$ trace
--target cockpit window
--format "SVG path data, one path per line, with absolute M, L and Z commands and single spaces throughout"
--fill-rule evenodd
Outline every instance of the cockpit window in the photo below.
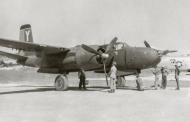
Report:
M 124 46 L 124 44 L 122 43 L 118 43 L 115 45 L 115 49 L 118 50 L 122 49 Z

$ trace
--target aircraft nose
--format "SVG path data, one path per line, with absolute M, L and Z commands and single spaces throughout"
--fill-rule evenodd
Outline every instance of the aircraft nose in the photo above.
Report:
M 153 65 L 157 65 L 161 60 L 161 57 L 159 56 L 158 51 L 153 49 L 151 52 L 151 57 Z
M 146 61 L 146 66 L 144 66 L 148 68 L 149 66 L 149 68 L 152 67 L 156 66 L 161 60 L 161 58 L 158 53 L 157 50 L 155 50 L 150 48 L 148 49 L 147 49 L 145 54 L 144 57 Z

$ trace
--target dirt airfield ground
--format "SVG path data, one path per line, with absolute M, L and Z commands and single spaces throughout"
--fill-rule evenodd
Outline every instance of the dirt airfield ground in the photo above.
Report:
M 0 122 L 90 122 L 103 122 L 143 122 L 141 121 L 150 122 L 161 122 L 190 122 L 190 115 L 189 117 L 190 110 L 190 81 L 187 80 L 190 79 L 190 76 L 184 75 L 180 83 L 182 87 L 180 91 L 175 91 L 175 82 L 172 80 L 173 76 L 171 76 L 171 80 L 167 82 L 169 87 L 165 90 L 153 90 L 149 87 L 153 84 L 153 77 L 143 77 L 144 84 L 146 87 L 145 91 L 140 92 L 136 90 L 135 86 L 134 77 L 130 77 L 126 84 L 126 87 L 117 89 L 116 93 L 112 94 L 108 93 L 105 81 L 97 81 L 91 80 L 89 81 L 88 90 L 84 91 L 79 91 L 77 87 L 78 82 L 76 79 L 72 79 L 76 74 L 69 77 L 71 82 L 70 83 L 71 88 L 67 91 L 62 92 L 54 90 L 53 83 L 54 75 L 49 75 L 37 74 L 32 71 L 28 71 L 20 72 L 20 70 L 5 70 L 0 72 L 0 78 L 1 82 L 0 87 Z M 10 81 L 14 79 L 16 81 Z

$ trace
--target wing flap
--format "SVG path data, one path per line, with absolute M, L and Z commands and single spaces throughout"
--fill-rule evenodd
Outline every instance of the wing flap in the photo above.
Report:
M 1 51 L 0 50 L 0 55 L 13 59 L 18 60 L 26 60 L 27 58 L 28 57 L 18 55 L 16 54 L 9 53 Z

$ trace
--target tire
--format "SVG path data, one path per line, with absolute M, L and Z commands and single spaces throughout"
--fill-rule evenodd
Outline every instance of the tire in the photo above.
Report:
M 68 78 L 66 76 L 62 75 L 58 75 L 55 80 L 55 89 L 58 91 L 64 91 L 68 89 Z

